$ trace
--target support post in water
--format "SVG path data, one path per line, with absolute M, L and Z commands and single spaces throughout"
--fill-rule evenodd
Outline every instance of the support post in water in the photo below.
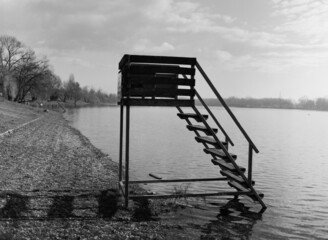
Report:
M 123 153 L 123 122 L 124 112 L 124 108 L 122 104 L 120 106 L 120 138 L 119 161 L 119 182 L 123 181 L 122 180 L 122 174 L 123 168 L 122 170 Z
M 253 156 L 252 157 L 253 153 L 253 149 L 251 145 L 249 143 L 249 149 L 248 164 L 248 178 L 249 184 L 252 184 L 252 162 L 253 158 L 252 160 Z
M 128 104 L 126 107 L 126 145 L 125 164 L 125 205 L 126 209 L 128 207 L 129 195 L 129 144 L 130 126 L 130 107 Z

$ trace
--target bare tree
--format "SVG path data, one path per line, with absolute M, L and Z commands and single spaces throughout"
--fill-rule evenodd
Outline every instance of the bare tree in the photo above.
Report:
M 61 95 L 62 82 L 59 76 L 52 74 L 52 75 L 49 79 L 46 91 L 47 93 L 47 98 L 53 101 L 57 101 L 60 99 Z
M 0 95 L 4 95 L 4 88 L 3 84 L 4 78 L 3 63 L 2 57 L 3 53 L 3 49 L 1 45 L 0 46 Z
M 76 108 L 77 102 L 81 97 L 81 90 L 80 86 L 78 82 L 75 82 L 75 79 L 73 74 L 72 73 L 69 77 L 66 88 L 67 94 L 74 102 L 74 105 Z
M 41 95 L 38 93 L 43 93 L 53 75 L 49 67 L 47 58 L 37 59 L 34 51 L 29 49 L 26 53 L 24 58 L 21 60 L 20 65 L 16 66 L 13 73 L 17 80 L 18 84 L 18 93 L 15 101 L 20 101 L 24 99 L 27 93 L 32 93 L 35 95 Z
M 101 90 L 95 91 L 92 87 L 90 90 L 86 87 L 81 89 L 80 84 L 76 82 L 73 74 L 71 74 L 68 81 L 62 83 L 59 77 L 54 75 L 49 65 L 47 58 L 38 58 L 33 50 L 28 48 L 14 37 L 10 36 L 0 36 L 0 93 L 8 99 L 11 99 L 15 101 L 23 101 L 29 93 L 34 98 L 39 98 L 49 100 L 56 100 L 61 99 L 64 103 L 68 99 L 74 100 L 74 106 L 82 98 L 87 103 L 95 104 L 107 102 L 112 102 L 117 96 L 105 94 Z
M 23 44 L 14 37 L 4 35 L 6 36 L 0 36 L 0 46 L 1 52 L 0 50 L 1 58 L 1 65 L 9 72 L 11 72 L 13 68 L 14 68 L 21 63 L 20 62 L 26 55 L 26 49 Z
M 8 99 L 8 100 L 12 100 L 16 97 L 17 93 L 17 82 L 16 80 L 8 70 L 7 68 L 8 58 L 6 59 L 5 51 L 6 47 L 6 45 L 2 45 L 3 40 L 0 36 L 0 91 L 1 95 Z

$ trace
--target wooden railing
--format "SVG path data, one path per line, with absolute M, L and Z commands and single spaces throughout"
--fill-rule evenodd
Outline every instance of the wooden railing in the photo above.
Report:
M 212 90 L 221 104 L 227 112 L 236 125 L 248 142 L 249 147 L 248 150 L 248 181 L 251 187 L 252 183 L 252 180 L 253 150 L 257 153 L 259 153 L 259 150 L 241 125 L 238 120 L 233 113 L 222 97 L 217 90 L 207 75 L 198 62 L 196 62 L 196 67 Z M 223 130 L 222 132 L 222 127 L 211 112 L 206 104 L 200 96 L 196 90 L 196 95 L 199 100 L 209 113 L 226 138 L 226 142 L 230 142 L 233 145 L 231 140 L 227 133 Z
M 194 106 L 194 93 L 195 80 L 194 78 L 196 58 L 151 56 L 125 55 L 119 63 L 119 104 L 121 101 L 124 105 L 137 106 Z M 186 75 L 190 78 L 178 78 L 182 75 Z

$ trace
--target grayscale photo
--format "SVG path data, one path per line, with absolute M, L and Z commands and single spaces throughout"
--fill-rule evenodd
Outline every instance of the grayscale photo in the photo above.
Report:
M 117 0 L 0 0 L 0 240 L 47 239 L 94 240 L 98 239 L 129 240 L 207 240 L 328 239 L 328 1 L 318 0 Z

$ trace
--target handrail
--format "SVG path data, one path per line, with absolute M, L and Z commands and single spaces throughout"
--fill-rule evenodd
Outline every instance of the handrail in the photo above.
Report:
M 233 159 L 231 155 L 222 143 L 221 143 L 216 135 L 212 129 L 204 118 L 195 106 L 192 107 L 196 114 L 199 116 L 206 127 L 211 133 L 215 140 L 218 144 L 219 145 L 221 150 L 223 151 L 225 155 L 228 159 L 231 164 L 232 164 L 249 188 L 253 193 L 264 209 L 266 208 L 266 206 L 259 195 L 255 190 L 253 186 L 252 187 L 252 183 L 251 179 L 247 179 L 243 173 L 240 168 L 236 163 L 234 159 Z
M 199 71 L 210 87 L 216 96 L 235 123 L 246 139 L 250 145 L 254 150 L 257 153 L 259 153 L 259 151 L 244 129 L 239 122 L 228 106 L 225 102 L 224 100 L 218 92 L 211 81 L 202 68 L 198 62 L 197 60 L 196 62 L 196 66 Z
M 199 101 L 200 101 L 207 111 L 209 113 L 216 124 L 220 129 L 223 134 L 226 138 L 227 141 L 233 146 L 234 146 L 234 144 L 229 136 L 221 125 L 216 118 L 212 112 L 202 98 L 197 91 L 198 90 L 195 90 L 195 94 L 197 97 Z

